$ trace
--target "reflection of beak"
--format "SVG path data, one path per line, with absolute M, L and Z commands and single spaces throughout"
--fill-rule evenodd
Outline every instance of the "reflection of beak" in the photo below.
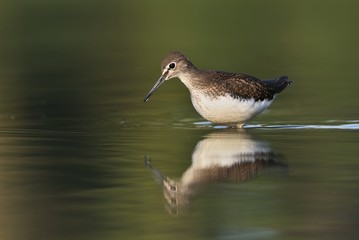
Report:
M 148 101 L 148 100 L 153 93 L 159 88 L 161 84 L 165 81 L 168 74 L 168 71 L 166 71 L 159 79 L 155 84 L 153 87 L 145 97 L 144 100 L 144 102 Z

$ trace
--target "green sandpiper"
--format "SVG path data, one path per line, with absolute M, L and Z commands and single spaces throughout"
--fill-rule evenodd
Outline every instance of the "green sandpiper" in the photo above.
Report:
M 222 124 L 238 128 L 242 128 L 245 123 L 268 108 L 273 101 L 277 94 L 284 90 L 291 82 L 286 75 L 273 80 L 261 80 L 255 77 L 241 73 L 233 73 L 220 71 L 200 70 L 191 63 L 186 56 L 176 50 L 167 55 L 163 60 L 161 65 L 162 75 L 144 99 L 145 103 L 161 84 L 170 79 L 178 77 L 190 91 L 191 99 L 193 105 L 197 112 L 204 118 L 215 124 Z

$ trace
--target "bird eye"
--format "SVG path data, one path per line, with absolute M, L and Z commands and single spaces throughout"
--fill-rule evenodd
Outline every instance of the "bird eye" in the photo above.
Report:
M 173 61 L 172 63 L 169 64 L 169 68 L 172 69 L 174 69 L 176 65 Z

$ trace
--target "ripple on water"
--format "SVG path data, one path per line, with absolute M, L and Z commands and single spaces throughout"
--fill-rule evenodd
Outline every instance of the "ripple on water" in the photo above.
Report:
M 273 125 L 257 124 L 248 124 L 243 127 L 247 129 L 254 128 L 260 128 L 281 129 L 337 129 L 358 130 L 359 128 L 359 120 L 338 121 L 336 120 L 329 120 L 324 122 L 327 124 L 277 124 Z M 198 122 L 194 122 L 193 124 L 197 126 L 206 127 L 212 127 L 216 129 L 228 128 L 228 126 L 220 125 L 212 125 L 212 123 L 208 121 L 200 121 Z

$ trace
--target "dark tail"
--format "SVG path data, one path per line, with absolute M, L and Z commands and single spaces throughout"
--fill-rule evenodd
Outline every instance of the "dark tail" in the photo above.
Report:
M 293 83 L 294 82 L 290 80 L 289 81 L 287 76 L 282 76 L 274 80 L 264 80 L 263 83 L 272 90 L 274 94 L 280 93 L 283 90 L 289 85 Z

